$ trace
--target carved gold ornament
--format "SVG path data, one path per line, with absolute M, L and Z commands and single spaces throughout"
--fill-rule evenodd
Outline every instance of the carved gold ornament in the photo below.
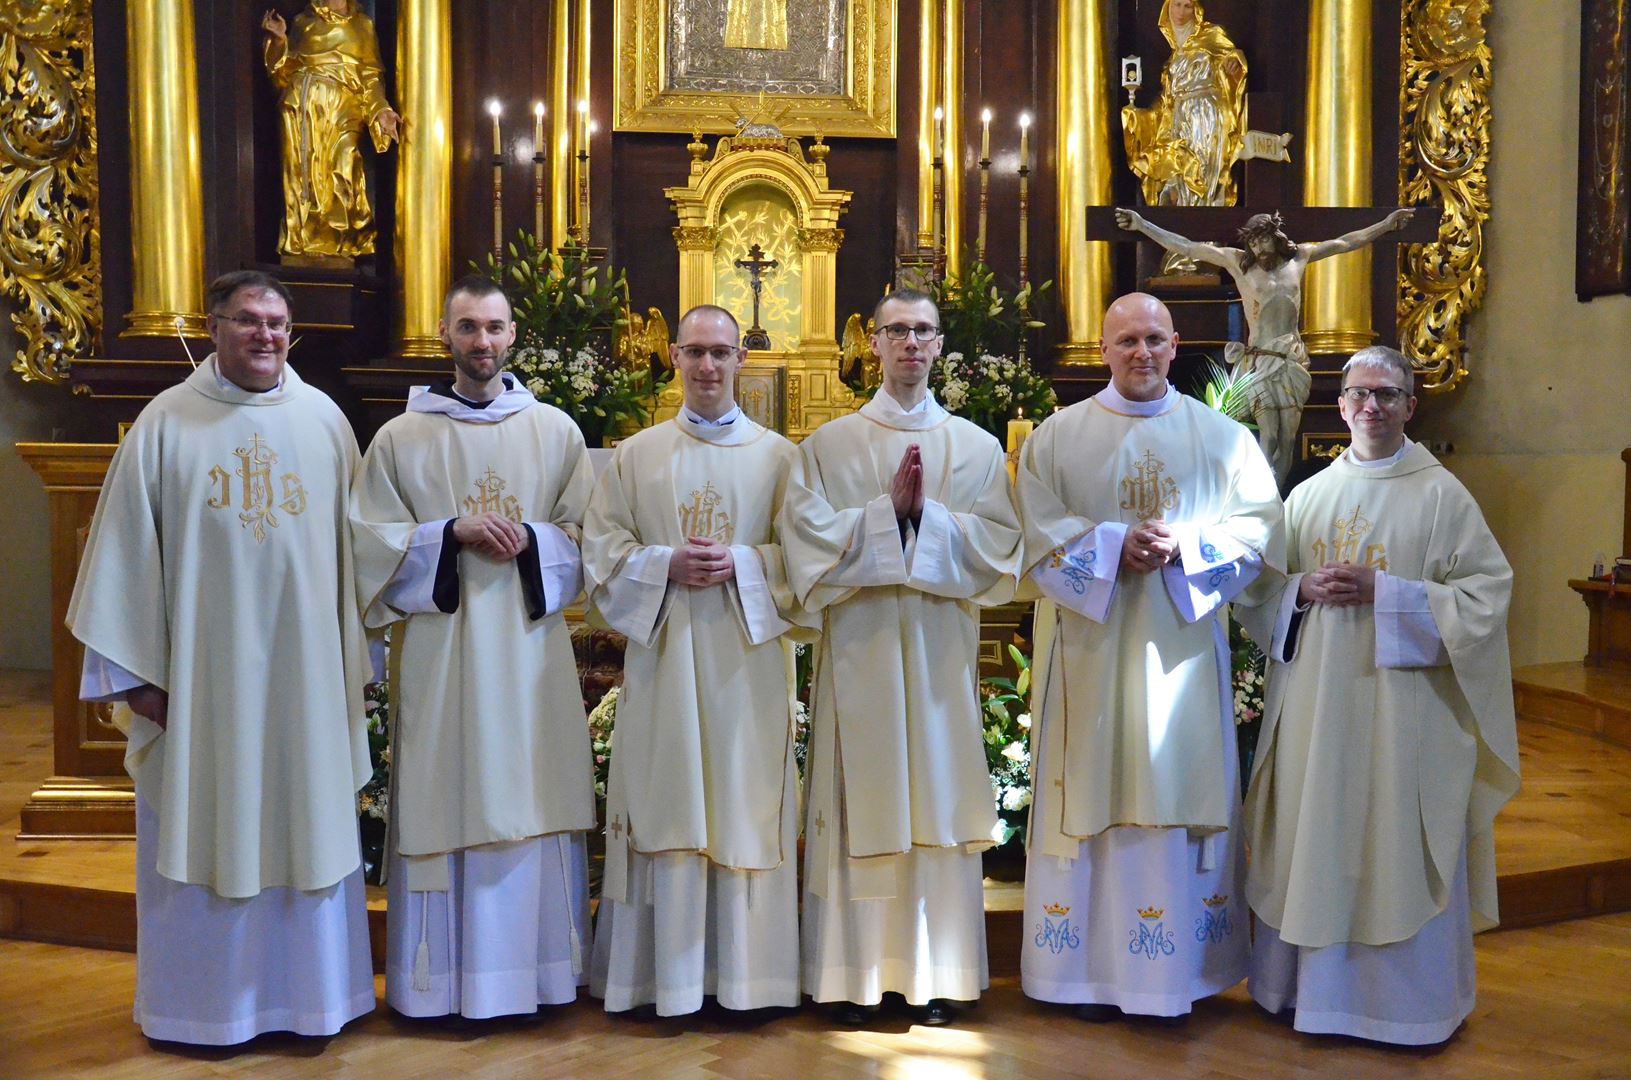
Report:
M 10 317 L 22 343 L 11 366 L 25 381 L 62 382 L 67 378 L 70 358 L 95 349 L 101 333 L 101 288 L 94 74 L 90 0 L 68 0 L 53 4 L 0 4 L 0 135 L 0 289 L 18 305 Z
M 1468 316 L 1482 304 L 1487 285 L 1483 257 L 1483 227 L 1490 213 L 1487 179 L 1491 126 L 1491 57 L 1484 24 L 1490 8 L 1489 0 L 1407 0 L 1402 4 L 1400 198 L 1403 205 L 1441 205 L 1443 212 L 1436 242 L 1403 247 L 1398 285 L 1398 334 L 1401 348 L 1424 374 L 1424 390 L 1452 390 L 1466 377 L 1464 328 Z

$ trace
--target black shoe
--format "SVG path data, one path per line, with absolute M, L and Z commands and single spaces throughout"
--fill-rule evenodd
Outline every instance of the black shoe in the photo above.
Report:
M 832 1006 L 831 1015 L 834 1022 L 845 1027 L 858 1028 L 867 1024 L 878 1011 L 878 1006 L 864 1006 L 853 1002 L 845 1001 L 836 1003 Z
M 947 999 L 931 999 L 928 1003 L 919 1010 L 919 1022 L 927 1026 L 942 1026 L 951 1024 L 955 1017 L 953 1008 Z
M 1092 1023 L 1104 1023 L 1119 1019 L 1122 1015 L 1122 1011 L 1114 1005 L 1090 1003 L 1078 1005 L 1075 1010 L 1075 1014 L 1078 1019 Z

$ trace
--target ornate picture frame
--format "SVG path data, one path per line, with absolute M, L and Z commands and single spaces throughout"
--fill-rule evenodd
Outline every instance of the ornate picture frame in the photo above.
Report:
M 1608 294 L 1631 292 L 1631 176 L 1631 114 L 1631 0 L 1583 0 L 1581 19 L 1580 134 L 1576 255 L 1576 294 L 1581 301 Z
M 616 131 L 733 133 L 737 117 L 772 121 L 784 134 L 893 138 L 896 134 L 897 0 L 616 0 L 614 52 L 617 60 L 613 126 Z M 756 28 L 752 40 L 771 47 L 742 47 L 740 36 L 743 23 Z

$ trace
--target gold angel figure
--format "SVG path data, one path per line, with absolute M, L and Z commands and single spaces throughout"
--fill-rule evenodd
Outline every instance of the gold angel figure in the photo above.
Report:
M 669 350 L 670 330 L 659 308 L 650 307 L 645 318 L 630 310 L 627 326 L 620 328 L 615 338 L 614 353 L 619 362 L 630 368 L 639 368 L 655 357 L 665 370 L 673 368 Z
M 1246 61 L 1222 27 L 1206 20 L 1199 0 L 1165 0 L 1159 18 L 1160 30 L 1174 50 L 1163 71 L 1161 90 L 1155 108 L 1122 107 L 1124 143 L 1131 170 L 1140 178 L 1145 202 L 1152 206 L 1232 206 L 1238 201 L 1232 168 L 1244 140 L 1246 128 L 1245 105 Z
M 260 24 L 265 32 L 264 61 L 274 87 L 279 91 L 285 219 L 280 231 L 279 250 L 289 261 L 323 263 L 353 259 L 375 252 L 375 233 L 359 143 L 360 135 L 367 130 L 376 151 L 383 152 L 400 133 L 400 119 L 384 95 L 380 57 L 373 22 L 350 0 L 315 0 L 295 18 L 292 38 L 281 14 L 268 10 Z
M 840 376 L 844 381 L 853 385 L 858 374 L 863 389 L 870 389 L 881 384 L 882 379 L 880 359 L 871 347 L 868 328 L 860 314 L 852 314 L 845 326 L 841 343 Z

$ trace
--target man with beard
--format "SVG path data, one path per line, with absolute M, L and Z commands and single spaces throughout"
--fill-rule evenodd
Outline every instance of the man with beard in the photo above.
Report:
M 1117 226 L 1142 234 L 1175 254 L 1223 268 L 1231 275 L 1242 299 L 1249 333 L 1247 343 L 1229 342 L 1225 349 L 1226 360 L 1237 369 L 1254 375 L 1248 393 L 1262 449 L 1273 467 L 1277 481 L 1283 485 L 1295 463 L 1295 437 L 1311 385 L 1308 353 L 1300 334 L 1301 286 L 1309 263 L 1366 247 L 1388 232 L 1404 229 L 1414 210 L 1398 208 L 1378 223 L 1325 242 L 1295 244 L 1282 232 L 1279 214 L 1256 214 L 1239 230 L 1239 249 L 1194 241 L 1151 224 L 1133 210 L 1116 209 Z
M 386 1001 L 405 1015 L 487 1017 L 572 1001 L 583 981 L 587 918 L 585 831 L 595 825 L 589 738 L 571 644 L 561 611 L 581 592 L 579 529 L 593 483 L 583 438 L 569 417 L 536 399 L 502 368 L 516 332 L 509 303 L 496 284 L 473 275 L 452 285 L 439 332 L 456 365 L 453 379 L 411 391 L 407 411 L 382 427 L 366 455 L 353 495 L 351 516 L 361 605 L 370 628 L 398 623 L 391 641 L 400 674 L 394 699 L 392 827 Z

